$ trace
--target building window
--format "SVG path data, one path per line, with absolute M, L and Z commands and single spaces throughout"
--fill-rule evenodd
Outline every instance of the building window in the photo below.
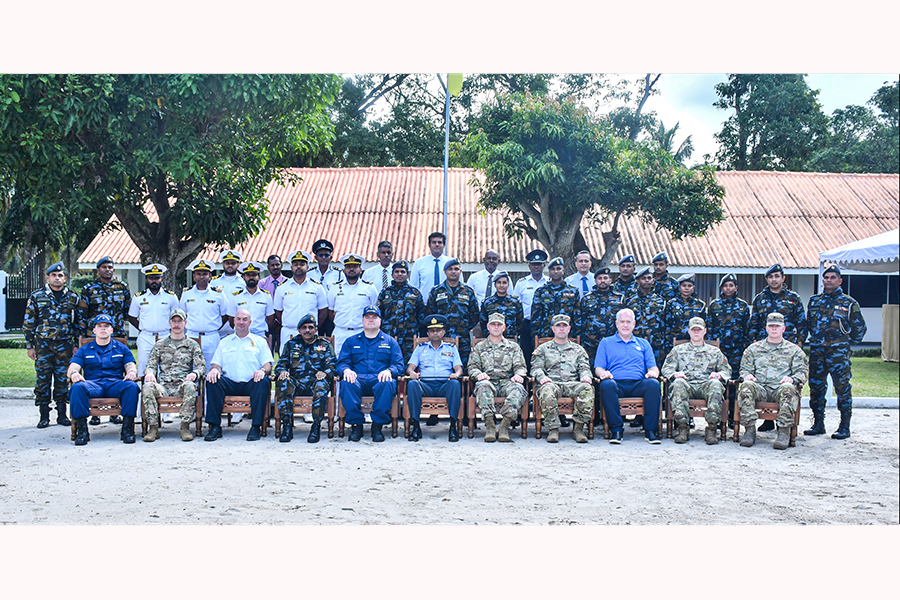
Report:
M 888 277 L 881 275 L 844 275 L 843 287 L 845 292 L 856 300 L 862 308 L 880 308 L 883 304 L 888 303 L 888 294 L 889 280 L 893 279 L 895 289 L 897 277 Z M 893 295 L 896 300 L 896 288 Z

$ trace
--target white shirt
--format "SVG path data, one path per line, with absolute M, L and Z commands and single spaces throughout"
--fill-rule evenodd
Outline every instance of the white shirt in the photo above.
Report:
M 362 313 L 366 306 L 377 305 L 378 293 L 373 285 L 360 279 L 353 285 L 348 284 L 345 280 L 341 279 L 332 286 L 327 293 L 328 303 L 328 308 L 335 312 L 334 323 L 336 327 L 362 329 Z
M 179 299 L 173 294 L 161 288 L 158 293 L 154 294 L 148 289 L 132 298 L 128 315 L 138 319 L 141 332 L 145 331 L 149 333 L 169 333 L 169 316 L 172 310 L 179 306 Z
M 307 277 L 302 284 L 298 284 L 294 278 L 290 279 L 276 288 L 273 304 L 274 310 L 283 312 L 281 319 L 282 326 L 295 330 L 300 319 L 307 314 L 312 314 L 318 324 L 318 311 L 328 307 L 325 289 L 320 283 Z
M 392 281 L 392 263 L 386 267 L 382 267 L 380 263 L 376 263 L 375 265 L 366 269 L 361 278 L 370 283 L 375 287 L 376 291 L 380 294 L 384 287 L 383 274 L 386 273 L 387 279 L 387 285 L 390 286 Z
M 216 333 L 222 325 L 222 317 L 227 311 L 225 298 L 222 293 L 214 290 L 210 287 L 202 291 L 197 289 L 196 285 L 183 293 L 179 307 L 188 315 L 186 328 L 189 332 Z
M 307 278 L 322 284 L 325 292 L 329 290 L 330 286 L 337 282 L 343 275 L 342 270 L 334 267 L 330 266 L 328 271 L 323 275 L 316 264 L 310 266 L 310 268 L 307 273 Z
M 577 272 L 565 278 L 565 282 L 574 287 L 578 290 L 581 298 L 592 291 L 595 285 L 593 273 L 588 272 L 583 276 Z M 584 292 L 583 285 L 585 281 L 587 285 L 587 292 Z M 587 277 L 583 283 L 582 277 Z
M 273 299 L 269 293 L 257 288 L 256 292 L 252 294 L 245 289 L 232 294 L 230 305 L 226 314 L 231 317 L 235 317 L 238 310 L 245 309 L 250 313 L 251 319 L 250 332 L 264 338 L 266 337 L 268 330 L 266 317 L 274 314 Z
M 236 382 L 247 382 L 251 380 L 253 373 L 261 368 L 264 364 L 273 362 L 273 358 L 267 344 L 266 340 L 250 332 L 245 338 L 241 338 L 234 334 L 228 335 L 219 342 L 211 362 L 222 367 L 222 375 Z
M 426 301 L 432 288 L 443 283 L 446 279 L 443 269 L 444 265 L 452 258 L 442 254 L 438 259 L 438 267 L 439 281 L 434 282 L 434 275 L 435 257 L 429 253 L 428 255 L 418 258 L 411 267 L 412 271 L 409 278 L 409 284 L 413 287 L 419 289 Z
M 530 319 L 531 315 L 531 308 L 534 295 L 537 289 L 549 282 L 549 278 L 542 274 L 540 280 L 535 280 L 530 273 L 528 276 L 518 280 L 515 285 L 512 295 L 518 299 L 522 304 L 524 316 L 525 319 Z
M 489 273 L 485 268 L 472 274 L 465 283 L 473 288 L 477 297 L 479 306 L 483 303 L 484 299 L 494 294 L 496 291 L 493 284 L 493 273 Z M 491 277 L 491 286 L 490 291 L 486 294 L 488 278 Z M 496 273 L 500 269 L 495 269 L 494 273 Z

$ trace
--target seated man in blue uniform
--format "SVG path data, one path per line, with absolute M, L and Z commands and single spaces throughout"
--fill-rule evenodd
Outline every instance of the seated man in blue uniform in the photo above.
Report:
M 632 335 L 635 324 L 635 317 L 632 309 L 619 310 L 616 317 L 617 334 L 601 339 L 594 363 L 596 376 L 601 380 L 600 393 L 610 433 L 610 444 L 620 444 L 623 439 L 623 422 L 620 412 L 619 397 L 642 397 L 644 401 L 644 423 L 645 437 L 650 444 L 659 444 L 658 425 L 660 408 L 661 388 L 658 380 L 659 372 L 651 346 L 647 340 Z
M 411 427 L 409 441 L 418 441 L 422 436 L 419 421 L 423 396 L 436 397 L 446 397 L 449 409 L 450 419 L 449 441 L 456 443 L 459 439 L 457 423 L 460 406 L 462 366 L 461 358 L 456 345 L 443 342 L 448 320 L 444 315 L 432 314 L 425 319 L 429 341 L 423 343 L 416 347 L 410 359 L 407 371 L 410 380 L 407 387 L 407 401 L 409 405 Z
M 349 441 L 359 442 L 363 435 L 364 415 L 360 408 L 360 396 L 372 394 L 375 398 L 370 415 L 372 420 L 371 433 L 373 442 L 381 442 L 385 440 L 382 430 L 383 425 L 389 422 L 391 402 L 396 393 L 397 384 L 395 379 L 403 373 L 403 357 L 398 343 L 390 336 L 381 331 L 381 314 L 378 306 L 370 305 L 363 310 L 363 331 L 346 339 L 342 347 L 337 364 L 337 373 L 341 375 L 340 400 L 346 414 L 345 420 L 351 427 Z
M 249 332 L 252 318 L 247 309 L 240 309 L 234 314 L 234 332 L 221 340 L 212 358 L 210 370 L 207 375 L 206 396 L 207 400 L 205 420 L 210 426 L 204 441 L 214 441 L 222 437 L 221 418 L 225 396 L 232 395 L 249 396 L 251 407 L 251 427 L 246 441 L 258 441 L 261 437 L 261 427 L 265 413 L 266 405 L 269 401 L 270 383 L 268 376 L 272 369 L 273 358 L 265 339 Z
M 90 439 L 87 424 L 89 413 L 89 398 L 116 397 L 120 399 L 123 420 L 120 437 L 123 443 L 135 443 L 134 424 L 140 388 L 136 382 L 137 374 L 136 361 L 128 347 L 112 338 L 113 330 L 113 320 L 109 315 L 101 314 L 95 317 L 93 329 L 95 340 L 78 349 L 74 354 L 67 369 L 67 375 L 72 384 L 69 396 L 71 412 L 76 424 L 75 445 L 86 445 Z

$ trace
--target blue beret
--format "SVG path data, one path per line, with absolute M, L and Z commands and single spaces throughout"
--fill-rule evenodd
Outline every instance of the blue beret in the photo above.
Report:
M 98 268 L 103 264 L 108 262 L 110 263 L 114 263 L 113 259 L 109 256 L 104 256 L 103 258 L 99 259 L 95 266 Z
M 46 274 L 48 275 L 54 272 L 60 271 L 65 272 L 65 268 L 63 262 L 60 261 L 55 263 L 46 269 Z
M 600 276 L 599 275 L 603 274 L 610 275 L 611 271 L 609 267 L 607 266 L 608 267 L 603 267 L 598 269 L 594 274 L 595 279 Z
M 633 263 L 636 262 L 635 259 L 634 255 L 629 254 L 621 259 L 620 260 L 618 264 L 621 265 L 622 263 L 629 262 Z
M 459 261 L 457 259 L 453 258 L 449 260 L 448 260 L 443 267 L 444 272 L 445 271 L 451 267 L 460 265 Z
M 840 277 L 841 273 L 840 268 L 836 265 L 831 265 L 823 271 L 823 275 L 829 273 L 834 273 Z
M 655 255 L 651 260 L 651 262 L 655 262 L 662 261 L 668 263 L 668 259 L 667 255 L 665 251 L 663 251 Z
M 689 274 L 685 274 L 680 277 L 677 279 L 677 283 L 681 284 L 681 283 L 686 281 L 691 283 L 695 283 L 694 279 L 695 275 L 696 274 L 690 273 Z
M 779 263 L 777 263 L 773 265 L 765 272 L 765 276 L 767 277 L 771 274 L 778 272 L 784 273 L 782 265 Z
M 731 282 L 737 285 L 737 281 L 736 277 L 733 273 L 729 273 L 722 277 L 719 283 L 719 287 L 722 287 L 726 282 Z
M 642 276 L 651 274 L 651 267 L 647 266 L 638 271 L 635 275 L 635 279 L 642 277 Z
M 398 269 L 398 268 L 406 270 L 408 272 L 410 269 L 408 261 L 404 260 L 399 260 L 394 263 L 392 267 L 392 270 Z
M 314 315 L 310 313 L 305 314 L 299 321 L 297 325 L 298 331 L 304 324 L 309 323 L 316 325 L 316 321 Z
M 365 308 L 363 312 L 363 316 L 370 314 L 374 314 L 381 317 L 381 312 L 379 308 L 375 305 L 370 305 Z
M 493 275 L 493 281 L 495 281 L 501 278 L 505 278 L 510 279 L 508 272 L 504 270 L 497 270 Z
M 564 266 L 564 262 L 562 258 L 561 257 L 557 257 L 552 260 L 551 260 L 548 265 L 548 269 L 556 266 Z

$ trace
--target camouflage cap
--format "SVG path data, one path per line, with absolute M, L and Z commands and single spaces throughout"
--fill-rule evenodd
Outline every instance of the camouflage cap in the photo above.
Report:
M 697 328 L 704 329 L 706 328 L 705 321 L 700 317 L 692 317 L 689 321 L 689 329 L 693 329 Z
M 500 323 L 505 324 L 506 322 L 505 318 L 503 314 L 498 312 L 494 312 L 489 315 L 487 322 L 488 324 L 495 323 Z
M 570 316 L 563 314 L 557 314 L 552 317 L 551 321 L 551 325 L 556 325 L 562 323 L 570 326 Z
M 171 311 L 169 319 L 171 320 L 172 319 L 176 317 L 180 317 L 184 320 L 188 319 L 186 314 L 185 311 L 179 308 L 176 308 Z
M 767 316 L 766 325 L 775 324 L 784 325 L 784 317 L 781 313 L 777 312 L 772 312 Z

